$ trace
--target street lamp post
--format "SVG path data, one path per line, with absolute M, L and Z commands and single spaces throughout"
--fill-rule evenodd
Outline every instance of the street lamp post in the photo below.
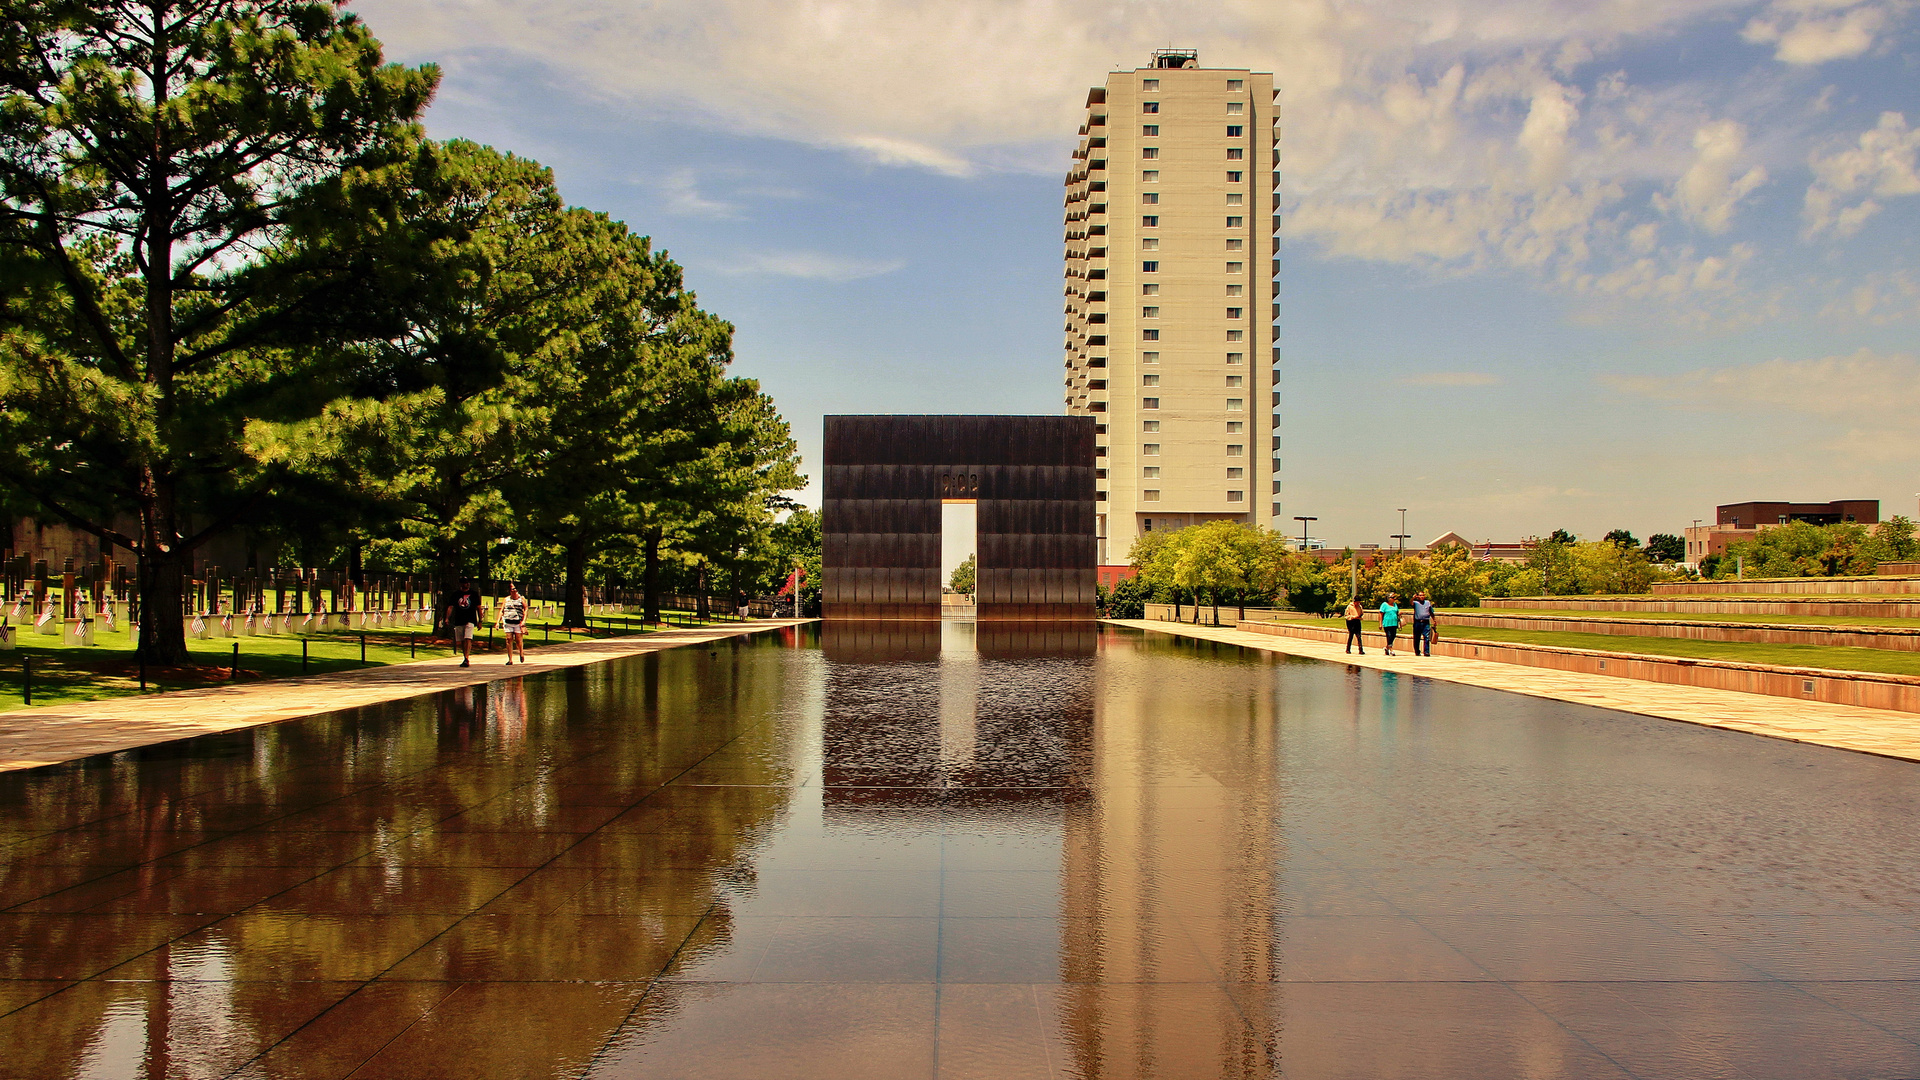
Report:
M 1309 543 L 1308 528 L 1307 523 L 1317 521 L 1317 517 L 1313 516 L 1295 516 L 1293 519 L 1302 523 L 1302 537 L 1300 551 L 1304 552 L 1308 550 Z
M 1410 537 L 1405 532 L 1405 516 L 1407 512 L 1407 508 L 1398 508 L 1398 512 L 1401 516 L 1400 532 L 1391 537 L 1400 541 L 1399 548 L 1399 554 L 1404 556 L 1405 547 L 1404 540 Z

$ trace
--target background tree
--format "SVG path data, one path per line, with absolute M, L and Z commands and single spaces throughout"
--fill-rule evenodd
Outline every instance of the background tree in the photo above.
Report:
M 1563 529 L 1556 529 L 1549 536 L 1545 542 L 1563 545 L 1571 545 L 1577 541 L 1577 537 L 1572 533 Z
M 1645 550 L 1647 557 L 1655 562 L 1669 563 L 1682 561 L 1686 555 L 1686 543 L 1682 537 L 1671 534 L 1654 534 L 1648 537 Z
M 332 350 L 330 400 L 315 417 L 284 423 L 255 421 L 246 432 L 255 455 L 333 484 L 382 506 L 404 533 L 427 541 L 443 588 L 465 572 L 468 550 L 512 529 L 514 515 L 503 490 L 519 464 L 517 437 L 545 426 L 547 408 L 537 394 L 536 371 L 576 344 L 583 311 L 599 299 L 609 264 L 603 252 L 587 250 L 595 238 L 564 214 L 549 170 L 533 162 L 461 140 L 424 150 L 412 166 L 402 203 L 405 233 L 378 264 L 365 269 L 379 286 L 368 293 L 367 334 Z
M 1603 538 L 1604 541 L 1627 547 L 1639 548 L 1639 542 L 1630 531 L 1623 529 L 1614 529 L 1606 533 Z
M 241 453 L 240 426 L 304 373 L 286 354 L 263 353 L 289 311 L 311 304 L 339 279 L 339 266 L 261 255 L 288 232 L 322 223 L 307 215 L 319 193 L 343 184 L 343 172 L 376 170 L 405 156 L 438 72 L 386 65 L 378 44 L 356 18 L 324 4 L 291 0 L 153 0 L 143 3 L 0 0 L 0 263 L 5 300 L 0 305 L 0 474 L 49 514 L 134 554 L 139 562 L 140 652 L 150 663 L 185 663 L 184 592 L 194 550 L 258 506 L 272 477 Z
M 976 590 L 977 560 L 976 555 L 969 555 L 966 560 L 954 568 L 949 578 L 948 587 L 953 593 L 972 597 Z

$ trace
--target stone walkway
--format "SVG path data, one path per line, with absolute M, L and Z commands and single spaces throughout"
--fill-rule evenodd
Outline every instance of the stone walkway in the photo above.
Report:
M 462 669 L 456 656 L 361 670 L 224 687 L 180 691 L 0 713 L 0 771 L 26 769 L 84 757 L 452 689 L 505 678 L 529 675 L 793 625 L 810 620 L 770 619 L 746 623 L 552 645 L 530 650 L 528 662 L 505 667 L 502 655 L 489 655 Z
M 1415 657 L 1409 649 L 1388 657 L 1374 650 L 1363 656 L 1347 654 L 1334 644 L 1245 632 L 1230 628 L 1186 625 L 1144 620 L 1112 620 L 1116 625 L 1381 670 L 1400 672 L 1532 696 L 1920 762 L 1920 715 L 1703 688 L 1661 684 L 1611 676 L 1574 673 L 1447 656 Z

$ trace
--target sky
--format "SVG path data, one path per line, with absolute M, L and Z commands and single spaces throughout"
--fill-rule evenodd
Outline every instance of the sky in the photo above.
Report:
M 759 379 L 795 428 L 816 506 L 821 416 L 831 413 L 1060 413 L 1062 406 L 1062 189 L 1088 89 L 1164 47 L 1197 48 L 1203 66 L 1271 70 L 1282 93 L 1282 529 L 1302 514 L 1333 544 L 1389 543 L 1402 518 L 1417 544 L 1444 533 L 1508 541 L 1565 528 L 1579 535 L 1677 533 L 1722 502 L 1880 498 L 1883 514 L 1914 514 L 1920 489 L 1920 5 L 1911 0 L 396 0 L 350 2 L 398 62 L 439 64 L 444 82 L 425 122 L 433 137 L 474 139 L 551 165 L 568 201 L 611 213 L 673 254 L 705 307 L 735 324 L 736 373 Z

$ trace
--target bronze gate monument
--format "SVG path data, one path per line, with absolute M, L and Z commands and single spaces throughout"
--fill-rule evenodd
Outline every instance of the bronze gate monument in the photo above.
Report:
M 1095 616 L 1096 547 L 1095 426 L 1091 416 L 831 416 L 825 417 L 823 507 L 823 616 L 829 620 L 939 620 L 941 613 L 942 500 L 973 500 L 977 508 L 977 618 L 984 620 L 1092 620 Z

